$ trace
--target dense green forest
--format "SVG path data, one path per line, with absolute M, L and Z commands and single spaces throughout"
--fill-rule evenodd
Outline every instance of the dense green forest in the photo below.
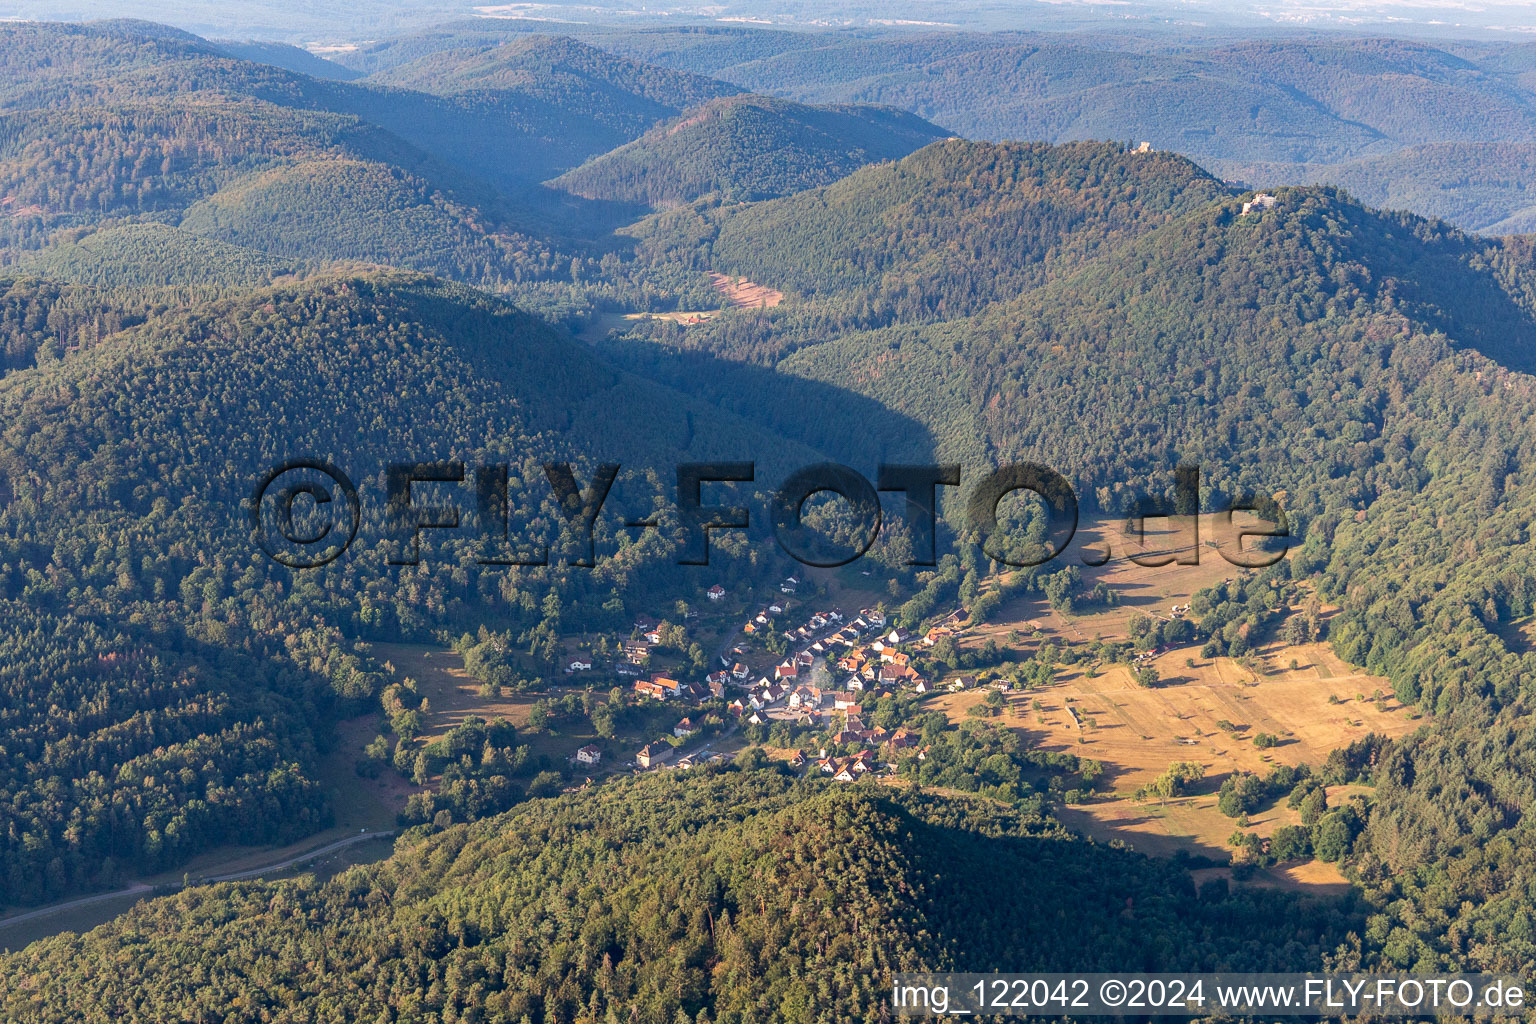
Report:
M 62 936 L 0 959 L 0 970 L 15 980 L 0 998 L 6 1016 L 43 1021 L 93 1019 L 114 1006 L 121 1021 L 291 1021 L 316 1019 L 647 1021 L 876 1020 L 886 1008 L 883 979 L 896 970 L 1034 969 L 1252 970 L 1315 965 L 1359 921 L 1348 907 L 1302 905 L 1276 894 L 1195 888 L 1172 864 L 1077 840 L 1048 818 L 972 800 L 903 796 L 880 786 L 841 791 L 820 782 L 791 783 L 778 773 L 727 768 L 620 783 L 562 799 L 535 801 L 500 818 L 403 841 L 394 858 L 318 885 L 304 882 L 210 887 L 146 905 L 89 937 Z M 219 969 L 188 971 L 182 958 L 221 948 Z
M 804 298 L 833 297 L 826 305 L 866 323 L 955 317 L 1037 286 L 1067 266 L 1225 194 L 1224 187 L 1187 160 L 1165 154 L 1127 154 L 1117 145 L 979 144 L 956 140 L 932 145 L 903 160 L 865 168 L 834 184 L 766 203 L 680 209 L 646 220 L 632 229 L 641 242 L 640 256 L 666 265 L 684 261 L 765 282 Z
M 84 936 L 62 935 L 0 960 L 6 1019 L 728 1021 L 881 1018 L 884 978 L 895 969 L 1533 969 L 1532 653 L 1526 638 L 1536 599 L 1528 520 L 1536 498 L 1536 246 L 1373 205 L 1434 208 L 1462 222 L 1520 222 L 1533 109 L 1516 52 L 1361 39 L 1169 48 L 995 34 L 800 34 L 731 27 L 625 30 L 472 23 L 360 45 L 333 74 L 308 54 L 121 23 L 0 26 L 0 890 L 0 903 L 39 903 L 172 868 L 225 843 L 294 841 L 335 818 L 317 771 L 340 718 L 379 717 L 357 771 L 413 780 L 395 856 L 330 880 L 190 888 Z M 743 609 L 792 569 L 765 529 L 714 536 L 708 581 L 679 561 L 676 462 L 751 459 L 758 476 L 730 492 L 756 509 L 787 470 L 829 457 L 872 475 L 877 462 L 959 462 L 966 487 L 994 465 L 1033 459 L 1066 475 L 1085 515 L 1117 515 L 1171 490 L 1176 465 L 1199 464 L 1202 500 L 1284 508 L 1298 546 L 1288 562 L 1199 592 L 1182 624 L 1136 620 L 1130 640 L 1018 652 L 941 640 L 915 660 L 935 675 L 963 668 L 1027 690 L 1072 665 L 1185 642 L 1234 658 L 1283 629 L 1381 677 L 1426 719 L 1404 740 L 1369 737 L 1314 766 L 1209 781 L 1229 816 L 1288 799 L 1304 821 L 1257 855 L 1337 861 L 1352 887 L 1332 900 L 1190 882 L 1188 866 L 1074 838 L 1053 813 L 1091 795 L 1103 768 L 992 724 L 1001 694 L 956 726 L 906 692 L 859 698 L 874 725 L 917 733 L 923 748 L 892 758 L 893 786 L 794 780 L 752 748 L 736 763 L 581 788 L 530 741 L 555 727 L 664 732 L 677 720 L 607 687 L 548 694 L 574 640 L 613 656 L 657 613 L 658 648 L 695 677 L 716 665 L 687 623 L 709 581 Z M 953 501 L 944 505 L 943 559 L 928 572 L 906 566 L 899 529 L 876 548 L 892 622 L 916 630 L 958 606 L 979 623 L 1027 591 L 1063 612 L 1118 599 L 1062 565 L 1009 575 L 996 558 L 1042 541 L 1039 516 L 1003 516 L 1023 537 L 989 558 Z M 334 462 L 361 490 L 358 539 L 331 565 L 293 573 L 255 545 L 247 505 L 264 471 L 293 456 Z M 526 726 L 471 716 L 424 740 L 422 691 L 379 659 L 374 644 L 405 639 L 450 644 L 489 695 L 534 694 Z M 462 524 L 401 544 L 383 504 L 389 462 L 464 462 L 466 481 L 423 484 L 418 501 L 457 503 Z M 597 566 L 586 569 L 546 463 L 623 467 L 595 531 Z M 1272 188 L 1273 203 L 1218 177 L 1240 161 L 1282 177 L 1302 168 L 1346 185 Z M 484 536 L 473 469 L 506 463 L 505 537 Z M 769 308 L 728 309 L 710 275 L 746 278 L 784 297 Z M 739 726 L 746 743 L 795 748 L 812 734 L 780 721 Z M 549 565 L 508 565 L 516 545 L 551 546 Z M 944 140 L 949 129 L 1066 143 Z M 723 697 L 699 709 L 708 729 L 726 728 Z M 1326 788 L 1347 783 L 1370 795 L 1330 806 Z M 845 538 L 841 515 L 816 506 L 809 516 Z M 1166 148 L 1218 158 L 1212 172 Z
M 48 864 L 59 854 L 65 867 L 0 878 L 2 899 L 32 899 L 64 891 L 70 881 L 171 863 L 240 834 L 276 836 L 309 832 L 325 812 L 313 791 L 313 727 L 336 712 L 368 706 L 380 685 L 378 668 L 352 650 L 354 639 L 428 635 L 446 625 L 492 620 L 552 666 L 562 619 L 618 629 L 631 609 L 684 586 L 671 539 L 652 530 L 636 538 L 621 527 L 622 515 L 644 515 L 668 492 L 675 462 L 764 452 L 806 463 L 811 456 L 667 389 L 612 370 L 557 333 L 496 299 L 416 276 L 320 277 L 247 295 L 108 315 L 103 293 L 17 281 L 5 306 L 41 350 L 98 329 L 88 348 L 0 378 L 0 493 L 5 497 L 0 598 L 71 625 L 30 627 L 3 663 L 14 681 L 6 707 L 100 706 L 99 713 L 46 720 L 52 738 L 28 739 L 19 721 L 6 744 L 17 796 L 6 804 L 13 840 Z M 513 466 L 508 515 L 517 537 L 559 539 L 560 514 L 539 463 L 550 458 L 577 460 L 582 480 L 598 460 L 626 467 L 598 532 L 604 563 L 592 572 L 565 567 L 560 546 L 550 567 L 515 570 L 480 566 L 472 493 L 461 495 L 467 529 L 413 571 L 385 567 L 394 546 L 383 510 L 385 463 L 452 458 Z M 359 483 L 364 523 L 351 557 L 299 577 L 258 555 L 244 521 L 244 504 L 261 474 L 293 452 L 332 460 Z M 138 757 L 179 757 L 183 746 L 204 750 L 208 762 L 153 801 L 129 802 L 103 824 L 95 805 Z M 86 787 L 74 797 L 32 800 L 26 787 L 69 785 Z M 144 837 L 189 814 L 165 849 Z M 100 633 L 101 662 L 72 628 Z M 95 835 L 98 828 L 118 829 L 115 847 Z M 217 794 L 225 785 L 256 809 Z

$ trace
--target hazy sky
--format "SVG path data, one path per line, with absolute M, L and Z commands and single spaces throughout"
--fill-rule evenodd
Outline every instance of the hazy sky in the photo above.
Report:
M 173 24 L 205 35 L 273 38 L 294 42 L 344 41 L 390 34 L 456 17 L 517 17 L 588 23 L 669 23 L 707 21 L 799 27 L 879 27 L 1001 29 L 1137 28 L 1144 25 L 1347 30 L 1428 35 L 1520 39 L 1536 33 L 1536 0 L 1137 0 L 723 0 L 584 0 L 499 3 L 495 0 L 0 0 L 0 18 L 83 20 L 108 17 L 137 17 Z

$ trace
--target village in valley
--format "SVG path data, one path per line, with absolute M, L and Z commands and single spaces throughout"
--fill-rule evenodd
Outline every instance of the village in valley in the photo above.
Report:
M 760 727 L 783 722 L 809 734 L 829 734 L 828 741 L 813 753 L 795 748 L 787 758 L 792 768 L 808 764 L 838 781 L 853 781 L 864 774 L 891 769 L 879 754 L 918 748 L 918 735 L 907 727 L 891 730 L 864 722 L 860 704 L 893 696 L 899 689 L 920 695 L 931 691 L 932 683 L 913 667 L 912 645 L 932 647 L 939 637 L 953 635 L 953 623 L 963 616 L 958 610 L 920 637 L 890 624 L 882 606 L 866 607 L 848 615 L 839 607 L 815 607 L 796 600 L 803 581 L 792 575 L 779 584 L 780 597 L 766 602 L 740 626 L 740 639 L 717 654 L 718 666 L 699 682 L 683 682 L 667 674 L 645 672 L 652 648 L 662 640 L 658 624 L 644 618 L 635 623 L 636 636 L 612 668 L 619 677 L 634 676 L 633 693 L 646 700 L 697 704 L 723 700 L 730 721 Z M 680 755 L 665 738 L 646 745 L 636 756 L 636 768 L 690 767 L 697 756 Z M 761 641 L 774 634 L 790 647 L 779 660 Z M 684 717 L 672 739 L 685 738 L 694 732 L 692 719 Z M 595 748 L 583 748 L 574 755 L 582 764 L 597 764 Z M 707 591 L 708 601 L 719 602 L 727 595 L 718 583 Z M 569 664 L 570 671 L 585 671 L 593 666 L 580 655 Z M 841 756 L 830 751 L 859 747 Z M 954 689 L 965 684 L 958 678 L 949 684 Z
M 700 599 L 632 618 L 627 631 L 568 635 L 556 660 L 518 680 L 500 662 L 521 656 L 493 634 L 464 638 L 450 650 L 379 643 L 376 652 L 419 690 L 421 724 L 414 764 L 395 763 L 421 787 L 437 780 L 470 787 L 471 759 L 451 764 L 452 752 L 486 743 L 482 763 L 532 775 L 528 796 L 579 789 L 621 774 L 697 769 L 743 757 L 830 782 L 917 786 L 1012 803 L 1042 799 L 1079 831 L 1157 854 L 1187 856 L 1205 871 L 1248 862 L 1272 863 L 1271 838 L 1303 820 L 1280 787 L 1301 789 L 1343 747 L 1412 730 L 1417 715 L 1382 693 L 1381 682 L 1342 663 L 1323 640 L 1329 610 L 1291 580 L 1286 563 L 1260 571 L 1239 569 L 1210 554 L 1194 564 L 1082 559 L 1084 565 L 986 573 L 953 557 L 902 582 L 870 568 L 803 569 L 769 583 L 701 581 Z M 1260 879 L 1295 886 L 1341 882 L 1331 863 L 1277 865 Z M 1328 808 L 1368 796 L 1336 779 L 1325 787 Z M 491 750 L 498 721 L 516 730 L 515 749 Z M 1085 528 L 1078 544 L 1104 551 L 1112 532 Z M 431 795 L 415 794 L 411 821 L 432 817 Z M 1239 786 L 1246 795 L 1236 814 L 1229 793 Z

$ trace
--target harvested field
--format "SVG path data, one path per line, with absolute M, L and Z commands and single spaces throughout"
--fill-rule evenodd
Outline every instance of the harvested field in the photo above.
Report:
M 1063 810 L 1063 820 L 1095 838 L 1121 840 L 1149 854 L 1170 855 L 1179 850 L 1223 861 L 1231 854 L 1227 842 L 1236 825 L 1216 808 L 1219 783 L 1237 771 L 1265 775 L 1278 764 L 1321 764 L 1331 752 L 1374 732 L 1396 738 L 1422 724 L 1415 711 L 1395 701 L 1385 680 L 1354 670 L 1324 642 L 1289 646 L 1273 641 L 1252 650 L 1243 663 L 1227 657 L 1202 658 L 1197 644 L 1170 649 L 1151 660 L 1163 684 L 1155 688 L 1139 687 L 1126 666 L 1077 667 L 1061 672 L 1050 687 L 1008 695 L 1008 707 L 999 721 L 1019 731 L 1033 746 L 1091 758 L 1105 765 L 1104 799 Z M 996 621 L 966 632 L 967 646 L 992 639 L 1007 647 L 1014 631 L 1031 637 L 1037 630 L 1066 642 L 1125 638 L 1127 621 L 1136 613 L 1168 617 L 1172 604 L 1184 604 L 1195 591 L 1242 572 L 1212 552 L 1197 565 L 1148 567 L 1118 557 L 1098 569 L 1083 569 L 1089 584 L 1102 579 L 1122 596 L 1122 606 L 1087 614 L 1061 615 L 1033 595 L 1006 605 Z M 1177 761 L 1194 761 L 1205 767 L 1206 778 L 1194 795 L 1138 804 L 1133 793 Z M 1307 863 L 1259 873 L 1256 883 L 1322 889 L 1345 883 L 1333 865 Z M 1252 814 L 1247 829 L 1266 837 L 1281 825 L 1298 823 L 1283 801 Z M 936 696 L 927 703 L 958 721 L 986 695 L 978 690 Z M 1278 737 L 1277 745 L 1264 749 L 1253 743 L 1259 732 Z M 1103 540 L 1103 525 L 1086 531 L 1089 545 Z
M 1210 542 L 1217 536 L 1216 515 L 1199 516 L 1199 546 L 1192 546 L 1184 535 L 1164 521 L 1149 520 L 1144 544 L 1121 534 L 1122 520 L 1084 520 L 1065 554 L 1049 563 L 1051 567 L 1080 566 L 1085 589 L 1102 582 L 1119 596 L 1118 607 L 1065 614 L 1053 610 L 1039 594 L 1024 595 L 1003 606 L 986 623 L 966 630 L 966 646 L 981 646 L 991 639 L 1004 646 L 1006 634 L 1017 630 L 1029 636 L 1037 629 L 1067 642 L 1127 637 L 1127 622 L 1138 613 L 1167 619 L 1172 604 L 1185 604 L 1199 590 L 1236 577 L 1245 570 L 1228 562 Z M 1175 560 L 1167 565 L 1144 565 L 1132 560 L 1132 553 L 1145 562 L 1172 555 Z M 1198 564 L 1178 564 L 1197 552 Z M 1107 553 L 1108 559 L 1097 566 L 1086 563 L 1102 560 Z

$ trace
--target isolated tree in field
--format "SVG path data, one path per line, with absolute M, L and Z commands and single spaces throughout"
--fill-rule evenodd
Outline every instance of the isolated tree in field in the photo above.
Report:
M 1164 800 L 1183 795 L 1190 787 L 1204 778 L 1205 772 L 1204 766 L 1194 762 L 1174 762 L 1166 771 L 1155 778 L 1151 785 L 1151 790 Z
M 1218 801 L 1218 809 L 1226 816 L 1236 818 L 1251 812 L 1256 809 L 1267 793 L 1267 788 L 1263 780 L 1251 773 L 1238 773 L 1225 780 L 1222 784 Z

